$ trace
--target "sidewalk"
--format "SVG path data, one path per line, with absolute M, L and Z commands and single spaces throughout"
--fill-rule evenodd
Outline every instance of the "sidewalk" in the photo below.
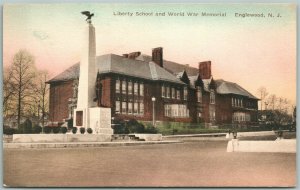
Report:
M 3 148 L 73 148 L 92 147 L 109 147 L 128 146 L 148 145 L 159 144 L 165 144 L 182 143 L 182 141 L 176 140 L 167 140 L 165 141 L 140 141 L 110 142 L 80 142 L 60 143 L 3 143 Z
M 224 136 L 225 137 L 227 133 L 206 133 L 202 134 L 193 134 L 177 135 L 171 135 L 163 136 L 163 138 L 177 138 L 192 137 L 220 137 Z

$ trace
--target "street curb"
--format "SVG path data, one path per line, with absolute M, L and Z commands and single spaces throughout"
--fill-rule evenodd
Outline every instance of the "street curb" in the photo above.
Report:
M 210 134 L 204 133 L 206 134 L 196 134 L 180 135 L 173 135 L 163 136 L 163 138 L 177 138 L 192 137 L 220 137 L 224 136 L 225 137 L 227 133 L 208 133 Z
M 176 140 L 169 140 L 167 141 L 141 141 L 135 142 L 131 141 L 127 142 L 83 142 L 63 143 L 3 143 L 3 147 L 4 149 L 9 148 L 7 149 L 22 148 L 74 148 L 93 147 L 111 147 L 130 146 L 148 145 L 161 144 L 166 144 L 183 143 L 182 141 Z

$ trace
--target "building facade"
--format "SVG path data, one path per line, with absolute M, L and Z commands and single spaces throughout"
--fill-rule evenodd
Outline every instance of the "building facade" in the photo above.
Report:
M 215 125 L 237 123 L 251 125 L 257 122 L 258 99 L 239 85 L 235 83 L 222 80 L 214 80 L 211 71 L 211 61 L 199 62 L 199 68 L 194 68 L 187 65 L 183 65 L 163 59 L 163 49 L 161 47 L 152 49 L 152 56 L 143 55 L 139 52 L 128 53 L 121 56 L 113 54 L 102 55 L 97 57 L 96 65 L 97 71 L 97 81 L 95 81 L 95 100 L 99 106 L 112 108 L 112 117 L 122 119 L 133 119 L 147 121 L 152 121 L 154 112 L 156 121 L 166 121 L 196 123 L 205 123 L 211 125 Z M 79 73 L 79 62 L 47 82 L 50 84 L 50 121 L 61 123 L 72 117 L 73 109 L 76 108 L 77 100 L 77 93 Z

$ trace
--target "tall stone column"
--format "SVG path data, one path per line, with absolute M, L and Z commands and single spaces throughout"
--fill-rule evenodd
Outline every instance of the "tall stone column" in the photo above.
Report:
M 74 114 L 74 122 L 73 122 L 76 127 L 80 127 L 89 128 L 89 108 L 97 106 L 96 102 L 92 101 L 95 97 L 95 86 L 97 75 L 96 68 L 95 63 L 96 65 L 96 49 L 95 30 L 94 26 L 89 22 L 85 31 L 83 44 L 82 55 L 80 65 L 80 71 L 78 91 L 78 96 L 77 107 Z

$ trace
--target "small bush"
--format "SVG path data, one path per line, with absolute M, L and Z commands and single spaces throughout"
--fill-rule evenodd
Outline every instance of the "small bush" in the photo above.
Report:
M 65 134 L 67 131 L 67 127 L 61 127 L 61 133 Z
M 80 133 L 83 134 L 85 133 L 85 128 L 83 127 L 80 128 Z
M 17 130 L 13 128 L 4 128 L 3 133 L 6 135 L 12 135 L 17 133 Z
M 78 127 L 73 127 L 72 129 L 72 133 L 75 134 L 76 134 L 78 129 L 76 128 Z
M 22 130 L 23 128 L 23 133 L 26 134 L 31 134 L 32 132 L 32 122 L 28 119 L 27 118 L 23 124 L 21 124 Z
M 38 125 L 35 125 L 32 130 L 34 132 L 32 133 L 38 134 L 42 132 L 42 127 Z
M 87 131 L 90 135 L 91 134 L 93 133 L 93 130 L 90 128 L 88 128 Z
M 128 128 L 130 133 L 144 133 L 145 129 L 144 125 L 140 123 L 136 120 L 135 119 L 131 119 L 127 124 Z
M 123 119 L 115 118 L 117 119 L 113 120 L 113 124 L 112 127 L 114 131 L 114 134 L 128 134 L 129 132 L 128 128 L 125 124 L 125 121 Z
M 51 133 L 52 129 L 51 127 L 47 126 L 44 127 L 44 132 L 47 134 Z
M 158 131 L 152 124 L 148 124 L 150 125 L 147 125 L 144 132 L 146 133 L 153 134 L 154 134 L 158 133 Z
M 69 129 L 71 129 L 73 126 L 73 118 L 72 118 L 68 120 L 67 123 Z
M 60 132 L 60 127 L 53 127 L 53 133 L 57 134 L 58 133 Z

